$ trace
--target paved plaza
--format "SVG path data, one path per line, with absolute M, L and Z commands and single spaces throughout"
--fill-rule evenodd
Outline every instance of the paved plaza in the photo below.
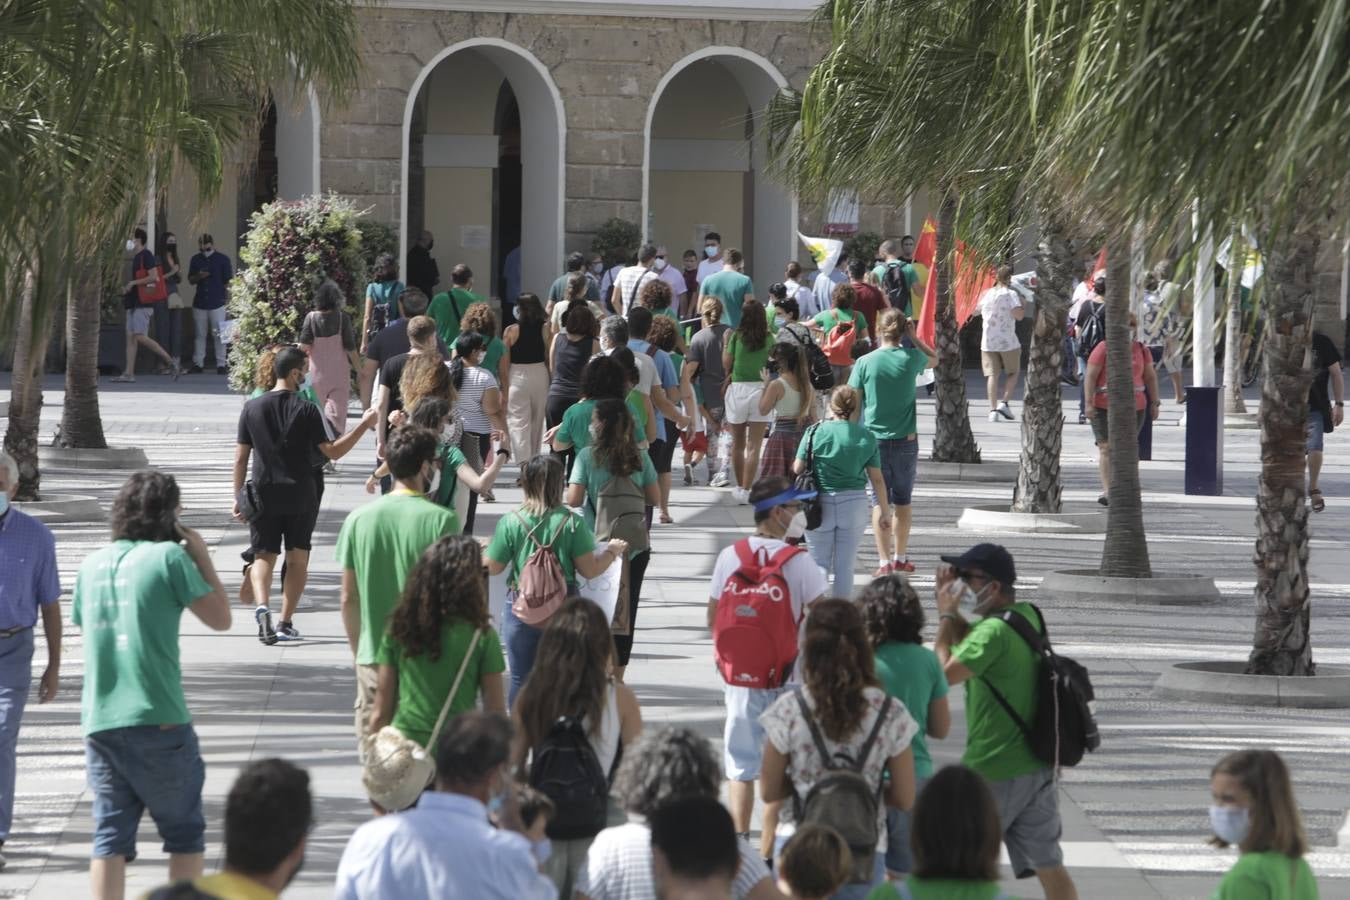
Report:
M 1172 662 L 1204 658 L 1244 659 L 1252 633 L 1254 494 L 1259 465 L 1256 431 L 1227 431 L 1224 496 L 1190 497 L 1183 495 L 1183 429 L 1176 427 L 1181 408 L 1168 402 L 1154 433 L 1154 460 L 1141 465 L 1145 515 L 1155 570 L 1212 574 L 1223 595 L 1222 603 L 1204 608 L 1043 604 L 1055 646 L 1089 666 L 1097 691 L 1103 748 L 1062 778 L 1066 860 L 1084 898 L 1207 897 L 1234 857 L 1206 847 L 1209 766 L 1228 750 L 1250 746 L 1276 748 L 1290 764 L 1313 850 L 1309 857 L 1325 898 L 1350 897 L 1350 850 L 1337 850 L 1337 836 L 1350 803 L 1350 728 L 1345 713 L 1215 707 L 1152 698 L 1156 673 Z M 362 503 L 374 438 L 368 436 L 328 480 L 306 595 L 295 623 L 306 640 L 270 647 L 259 645 L 251 614 L 239 606 L 228 633 L 210 633 L 191 616 L 183 616 L 183 680 L 207 764 L 208 870 L 220 864 L 223 798 L 240 764 L 279 754 L 309 769 L 318 805 L 306 865 L 286 897 L 327 898 L 346 838 L 370 813 L 361 790 L 352 729 L 353 673 L 338 611 L 339 576 L 332 545 L 343 517 Z M 729 491 L 680 486 L 678 473 L 671 505 L 676 525 L 656 526 L 629 681 L 639 697 L 645 722 L 689 725 L 721 744 L 722 693 L 703 616 L 716 552 L 751 529 L 751 508 L 733 505 Z M 18 796 L 0 896 L 66 899 L 87 896 L 91 817 L 79 728 L 81 635 L 67 623 L 61 694 L 52 705 L 29 704 L 20 741 Z M 237 413 L 243 402 L 216 376 L 193 376 L 176 383 L 148 376 L 135 385 L 105 385 L 100 396 L 109 443 L 143 448 L 152 464 L 174 474 L 182 487 L 185 522 L 203 533 L 227 588 L 237 592 L 246 529 L 230 521 L 230 473 Z M 1009 500 L 1011 483 L 933 482 L 920 464 L 911 552 L 921 594 L 930 599 L 936 556 L 982 539 L 998 540 L 1013 552 L 1028 599 L 1049 569 L 1096 567 L 1102 536 L 975 535 L 955 529 L 963 507 Z M 1350 664 L 1350 561 L 1345 552 L 1350 513 L 1350 441 L 1338 434 L 1330 437 L 1324 481 L 1328 509 L 1312 518 L 1314 657 L 1321 663 Z M 1067 424 L 1063 456 L 1066 503 L 1090 507 L 1099 493 L 1089 427 Z M 66 606 L 80 560 L 106 541 L 106 523 L 54 523 Z M 971 374 L 972 420 L 985 460 L 1016 460 L 1021 423 L 988 423 L 979 379 Z M 46 492 L 95 495 L 107 509 L 126 472 L 47 469 L 42 482 Z M 163 881 L 167 869 L 151 822 L 144 820 L 138 859 L 128 870 L 128 897 Z M 479 507 L 479 537 L 521 499 L 505 475 L 493 503 Z M 956 692 L 953 734 L 931 744 L 938 761 L 956 761 L 965 742 L 960 690 Z M 61 413 L 61 380 L 49 377 L 41 433 L 48 439 Z M 919 428 L 925 446 L 933 431 L 933 403 L 920 395 Z M 1004 884 L 1019 897 L 1042 897 L 1035 879 Z M 870 573 L 877 565 L 869 537 L 855 570 Z

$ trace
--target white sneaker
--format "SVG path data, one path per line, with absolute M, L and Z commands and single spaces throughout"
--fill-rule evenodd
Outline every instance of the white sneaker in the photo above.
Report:
M 1015 418 L 1011 410 L 1007 401 L 1002 401 L 996 410 L 996 412 L 1011 422 Z
M 991 422 L 1000 422 L 1001 418 L 997 410 L 991 410 L 988 416 L 988 420 Z
M 736 487 L 732 491 L 732 495 L 735 502 L 743 504 L 748 502 L 749 491 L 746 488 Z
M 730 480 L 725 471 L 719 471 L 713 475 L 709 482 L 710 487 L 721 488 L 729 486 Z

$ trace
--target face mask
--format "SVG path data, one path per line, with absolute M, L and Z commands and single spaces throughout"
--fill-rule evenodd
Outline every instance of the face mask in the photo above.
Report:
M 172 240 L 171 240 L 166 243 L 166 246 L 173 248 L 176 247 L 176 241 Z
M 10 502 L 9 497 L 7 492 L 0 491 L 0 515 L 4 515 L 8 511 Z
M 429 241 L 426 246 L 426 249 L 429 251 L 433 249 L 434 247 L 434 239 L 433 241 Z
M 1250 827 L 1250 817 L 1247 808 L 1211 806 L 1209 812 L 1212 829 L 1215 836 L 1231 845 L 1240 845 L 1249 833 Z
M 958 579 L 960 586 L 959 610 L 964 617 L 969 617 L 976 614 L 976 610 L 988 599 L 988 589 L 992 586 L 988 584 L 977 593 L 965 580 Z
M 597 275 L 601 274 L 604 270 L 604 266 L 603 263 L 593 263 L 590 267 L 591 272 Z
M 786 323 L 786 319 L 785 315 L 780 314 L 775 316 L 775 325 L 778 327 L 782 327 Z
M 125 248 L 127 252 L 131 252 L 135 250 L 136 245 L 134 240 L 128 239 L 125 244 Z
M 213 248 L 208 248 L 203 250 L 202 249 L 202 253 L 206 258 L 212 256 L 214 252 Z
M 665 269 L 667 263 L 664 258 L 656 257 L 653 263 L 653 267 L 655 271 L 659 272 Z
M 545 863 L 551 856 L 551 841 L 547 838 L 533 843 L 531 849 L 537 863 L 541 865 Z
M 708 258 L 711 258 L 716 256 L 720 249 L 716 244 L 711 246 L 705 246 L 705 253 Z
M 504 778 L 500 781 L 498 789 L 490 795 L 487 806 L 490 813 L 493 817 L 499 819 L 506 800 L 508 782 Z
M 425 479 L 428 484 L 424 493 L 429 496 L 435 496 L 438 489 L 441 477 L 441 469 L 434 465 L 431 468 L 431 473 L 430 477 Z
M 513 305 L 512 310 L 513 317 L 518 321 L 521 319 L 521 311 L 519 305 Z
M 806 531 L 807 519 L 806 514 L 804 510 L 799 510 L 794 515 L 790 521 L 785 532 L 784 540 L 797 540 L 803 537 Z
M 454 431 L 453 426 L 447 425 L 441 430 L 441 441 L 444 443 L 451 443 Z
M 297 391 L 302 392 L 311 388 L 312 382 L 310 374 L 306 372 L 300 384 L 297 389 Z

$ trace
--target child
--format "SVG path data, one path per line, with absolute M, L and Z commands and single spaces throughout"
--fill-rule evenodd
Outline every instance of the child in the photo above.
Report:
M 515 789 L 520 818 L 525 828 L 524 835 L 531 843 L 536 862 L 541 865 L 551 856 L 551 843 L 544 831 L 555 812 L 554 804 L 544 793 L 526 785 L 517 785 Z
M 785 896 L 794 900 L 824 900 L 832 895 L 848 881 L 853 865 L 851 853 L 843 838 L 831 828 L 815 825 L 800 826 L 784 846 L 779 858 L 777 872 L 779 889 Z
M 1309 849 L 1286 765 L 1276 752 L 1265 750 L 1245 750 L 1228 754 L 1213 767 L 1210 784 L 1214 804 L 1209 811 L 1214 838 L 1210 842 L 1219 847 L 1236 846 L 1241 853 L 1213 895 L 1218 900 L 1242 900 L 1249 897 L 1267 897 L 1285 900 L 1317 900 L 1317 884 L 1304 855 Z

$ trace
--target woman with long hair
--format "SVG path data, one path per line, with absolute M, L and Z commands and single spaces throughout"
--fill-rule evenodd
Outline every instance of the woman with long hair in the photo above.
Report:
M 356 342 L 350 319 L 342 308 L 343 298 L 341 289 L 332 279 L 325 279 L 316 291 L 313 301 L 315 309 L 306 315 L 300 331 L 298 344 L 310 357 L 312 385 L 326 416 L 340 434 L 345 432 L 352 371 L 361 371 Z
M 493 538 L 484 552 L 484 563 L 492 576 L 509 570 L 508 589 L 514 595 L 522 569 L 538 547 L 547 547 L 557 560 L 570 587 L 575 585 L 578 573 L 587 579 L 599 576 L 627 551 L 626 541 L 611 539 L 602 553 L 597 554 L 594 533 L 582 518 L 572 513 L 563 505 L 564 475 L 561 463 L 551 455 L 539 455 L 522 463 L 520 483 L 525 496 L 520 509 L 498 520 Z M 513 704 L 517 693 L 532 669 L 543 628 L 520 622 L 508 601 L 503 613 L 503 635 L 510 665 L 511 681 L 508 701 Z
M 454 408 L 465 424 L 459 448 L 476 472 L 484 471 L 493 434 L 497 434 L 500 443 L 505 443 L 507 430 L 497 380 L 482 365 L 486 355 L 486 342 L 480 333 L 470 331 L 459 334 L 454 343 L 454 357 L 450 365 L 451 382 L 459 396 Z M 464 534 L 472 534 L 479 492 L 471 492 L 464 522 Z
M 533 669 L 512 710 L 516 728 L 512 760 L 522 780 L 526 780 L 536 751 L 560 717 L 579 719 L 603 772 L 611 784 L 625 745 L 632 745 L 643 728 L 638 700 L 630 689 L 612 677 L 613 649 L 609 623 L 595 602 L 577 598 L 569 601 L 552 617 L 539 642 Z M 571 897 L 589 846 L 604 825 L 621 821 L 621 816 L 611 799 L 609 822 L 600 822 L 591 834 L 578 837 L 550 832 L 553 851 L 540 869 L 556 883 L 561 897 Z
M 482 366 L 497 378 L 499 385 L 505 385 L 507 381 L 506 345 L 498 335 L 497 318 L 492 308 L 488 303 L 472 303 L 465 311 L 460 323 L 461 331 L 473 331 L 482 335 L 486 343 L 486 353 Z
M 1240 855 L 1212 896 L 1225 900 L 1265 897 L 1292 900 L 1316 900 L 1318 893 L 1316 881 L 1305 857 L 1309 847 L 1287 767 L 1276 751 L 1252 749 L 1234 752 L 1222 757 L 1212 770 L 1210 820 L 1214 847 L 1237 846 Z
M 628 539 L 627 574 L 628 597 L 618 600 L 627 606 L 627 615 L 617 614 L 614 635 L 617 676 L 621 682 L 630 658 L 642 583 L 651 555 L 649 541 L 641 519 L 642 507 L 655 505 L 659 500 L 657 475 L 649 456 L 638 449 L 634 434 L 634 419 L 625 401 L 606 399 L 595 402 L 592 424 L 592 442 L 578 452 L 570 474 L 566 500 L 569 507 L 582 507 L 584 517 L 594 529 L 598 520 L 615 526 L 607 533 L 596 533 L 599 541 L 616 536 Z M 635 509 L 638 520 L 632 520 Z
M 877 440 L 870 431 L 857 423 L 860 401 L 858 391 L 847 385 L 835 388 L 831 395 L 828 420 L 808 428 L 799 444 L 792 471 L 797 475 L 807 471 L 808 457 L 817 484 L 822 511 L 821 526 L 806 533 L 807 546 L 814 560 L 833 580 L 833 596 L 845 598 L 852 596 L 856 555 L 868 520 L 868 500 L 865 488 L 870 483 L 880 508 L 878 527 L 885 530 L 891 527 L 891 511 L 881 470 Z
M 567 308 L 563 321 L 564 329 L 553 337 L 550 349 L 550 385 L 546 401 L 545 416 L 547 427 L 552 430 L 558 426 L 567 410 L 582 397 L 581 382 L 586 363 L 599 353 L 598 323 L 590 308 L 583 304 Z
M 191 300 L 184 300 L 179 290 L 181 283 L 181 263 L 177 249 L 177 238 L 173 232 L 165 231 L 158 236 L 155 253 L 160 262 L 168 293 L 167 301 L 153 306 L 153 322 L 156 340 L 168 351 L 170 356 L 181 364 L 182 353 L 183 320 L 192 305 Z M 171 368 L 167 367 L 160 370 L 160 374 L 168 374 Z
M 834 758 L 844 753 L 859 764 L 861 773 L 880 797 L 876 814 L 877 841 L 870 861 L 855 846 L 855 881 L 834 895 L 835 898 L 864 898 L 870 889 L 885 880 L 886 807 L 909 810 L 914 800 L 914 765 L 910 744 L 918 728 L 903 704 L 891 698 L 876 684 L 872 649 L 866 637 L 862 615 L 853 602 L 829 598 L 810 605 L 799 658 L 804 684 L 800 691 L 788 691 L 774 701 L 760 719 L 767 736 L 760 779 L 761 798 L 767 803 L 807 797 L 812 787 L 830 771 L 821 756 L 816 738 Z M 782 804 L 775 841 L 778 850 L 794 834 L 800 813 L 797 801 Z M 862 750 L 875 731 L 875 737 L 865 759 Z M 870 872 L 859 871 L 870 862 Z
M 376 259 L 366 291 L 359 351 L 361 357 L 366 358 L 370 341 L 387 325 L 399 316 L 399 299 L 406 288 L 398 279 L 398 264 L 393 254 L 383 252 Z M 362 368 L 359 374 L 358 387 L 363 410 L 369 407 L 375 378 L 379 369 L 372 371 Z
M 502 674 L 506 668 L 499 638 L 489 619 L 487 583 L 482 576 L 481 547 L 472 537 L 447 535 L 427 548 L 409 573 L 399 604 L 390 617 L 387 632 L 377 648 L 378 680 L 368 733 L 373 735 L 390 723 L 409 739 L 425 747 L 457 676 L 468 655 L 464 676 L 450 704 L 447 719 L 474 708 L 480 697 L 485 712 L 506 714 Z
M 731 328 L 721 323 L 723 309 L 720 299 L 710 296 L 700 298 L 698 308 L 702 326 L 690 340 L 686 359 L 681 371 L 681 394 L 697 405 L 703 422 L 707 442 L 708 484 L 714 487 L 723 487 L 730 483 L 730 477 L 723 467 L 730 463 L 725 454 L 718 454 L 725 408 L 723 397 L 726 375 L 723 365 L 722 352 L 726 334 Z M 692 470 L 687 466 L 687 483 L 693 483 Z
M 933 773 L 933 764 L 926 737 L 942 739 L 949 733 L 951 718 L 947 697 L 948 684 L 936 654 L 923 643 L 925 616 L 918 594 L 907 579 L 892 573 L 876 579 L 864 589 L 860 600 L 867 636 L 873 650 L 876 673 L 886 693 L 902 702 L 919 727 L 911 743 L 914 759 L 916 790 L 920 790 Z M 893 877 L 911 871 L 910 836 L 911 816 L 893 808 L 887 814 L 888 842 L 885 867 Z
M 670 356 L 675 372 L 681 373 L 684 365 L 683 345 L 678 341 L 678 320 L 666 315 L 653 315 L 648 338 L 650 344 L 657 349 L 664 351 Z M 673 522 L 669 507 L 672 478 L 668 465 L 665 471 L 658 472 L 658 482 L 660 493 L 659 513 L 661 523 L 668 524 Z M 695 407 L 682 397 L 683 410 L 688 415 L 690 423 L 688 432 L 680 432 L 674 422 L 668 423 L 667 429 L 672 445 L 666 452 L 673 454 L 673 443 L 687 434 L 692 434 L 695 429 L 694 424 L 697 420 Z M 686 483 L 692 483 L 691 470 L 686 462 Z
M 634 435 L 639 449 L 647 447 L 647 433 L 641 423 L 643 408 L 629 398 L 630 390 L 636 382 L 636 375 L 620 361 L 620 354 L 617 350 L 614 355 L 601 355 L 593 357 L 585 364 L 580 376 L 581 398 L 566 409 L 559 424 L 547 436 L 553 450 L 563 464 L 565 472 L 570 472 L 577 452 L 591 444 L 593 413 L 597 401 L 607 399 L 626 401 L 634 421 Z M 632 352 L 622 348 L 630 357 Z
M 790 477 L 792 462 L 796 456 L 798 445 L 805 428 L 811 424 L 815 398 L 809 375 L 809 365 L 804 348 L 794 343 L 778 342 L 772 345 L 766 370 L 764 388 L 758 404 L 759 413 L 774 416 L 773 429 L 766 443 L 759 478 L 771 475 Z M 770 373 L 777 373 L 777 379 L 768 380 Z
M 605 315 L 604 309 L 596 302 L 588 299 L 591 293 L 593 281 L 589 274 L 584 272 L 576 272 L 568 278 L 563 297 L 554 304 L 548 316 L 552 334 L 556 335 L 565 331 L 567 319 L 572 309 L 585 306 L 597 320 Z
M 759 401 L 764 389 L 762 375 L 771 349 L 764 307 L 756 300 L 748 299 L 743 306 L 739 326 L 727 336 L 722 355 L 723 368 L 730 378 L 725 393 L 725 420 L 732 432 L 731 469 L 735 484 L 733 495 L 737 502 L 745 503 L 758 470 L 762 444 L 772 415 L 760 412 Z
M 533 293 L 526 292 L 519 295 L 515 307 L 516 324 L 507 327 L 504 334 L 506 349 L 502 385 L 512 453 L 518 459 L 527 459 L 541 452 L 546 424 L 546 406 L 550 388 L 550 373 L 547 349 L 552 336 L 550 325 L 539 298 Z

